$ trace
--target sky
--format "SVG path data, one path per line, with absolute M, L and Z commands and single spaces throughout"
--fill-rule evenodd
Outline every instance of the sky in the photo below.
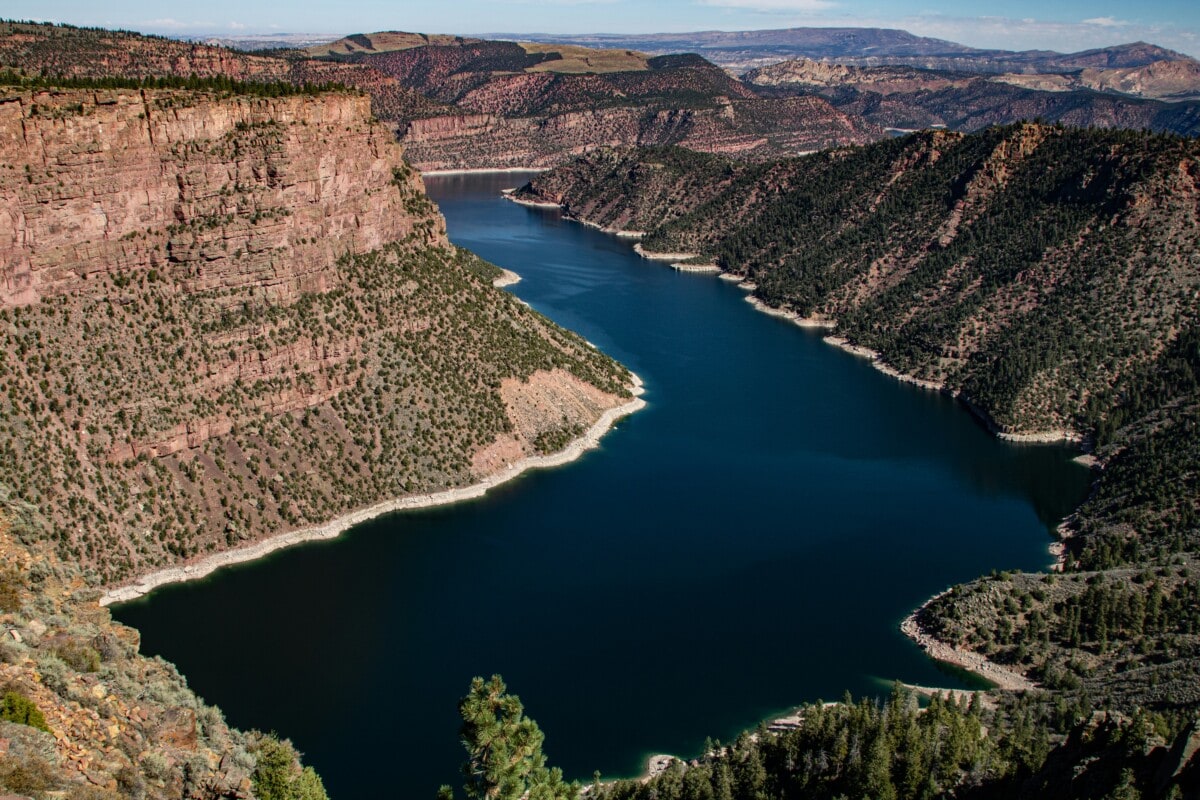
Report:
M 890 27 L 979 47 L 1071 51 L 1142 40 L 1200 57 L 1200 3 L 1195 0 L 1056 0 L 1020 0 L 976 2 L 969 0 L 510 0 L 501 3 L 488 0 L 293 0 L 287 3 L 234 0 L 107 0 L 4 0 L 0 16 L 10 19 L 32 19 L 128 29 L 171 35 L 241 35 L 255 33 L 317 33 L 340 34 L 389 30 L 466 34 L 491 33 L 640 33 L 706 30 L 745 30 L 807 26 Z

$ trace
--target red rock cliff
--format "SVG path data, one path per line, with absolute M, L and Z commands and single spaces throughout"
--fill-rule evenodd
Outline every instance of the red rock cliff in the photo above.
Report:
M 322 272 L 341 254 L 366 252 L 409 235 L 419 220 L 405 211 L 405 202 L 423 192 L 419 177 L 407 175 L 400 148 L 386 128 L 371 121 L 368 97 L 348 94 L 272 98 L 200 96 L 172 91 L 29 91 L 0 94 L 0 148 L 8 162 L 0 170 L 0 305 L 24 305 L 48 296 L 85 291 L 97 274 L 123 270 L 166 271 L 189 289 L 254 285 L 284 296 L 322 286 Z M 440 220 L 428 233 L 432 243 L 446 243 Z

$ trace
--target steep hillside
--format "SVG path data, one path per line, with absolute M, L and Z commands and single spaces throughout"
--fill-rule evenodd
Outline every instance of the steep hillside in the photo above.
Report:
M 1102 469 L 1091 497 L 1065 528 L 1064 565 L 1073 574 L 1049 589 L 1045 575 L 985 582 L 947 594 L 927 607 L 915 624 L 955 647 L 974 650 L 1052 686 L 1068 686 L 1121 704 L 1195 708 L 1200 699 L 1193 689 L 1200 674 L 1200 601 L 1194 595 L 1193 566 L 1200 548 L 1200 447 L 1195 432 L 1200 420 L 1200 213 L 1200 147 L 1196 141 L 1137 133 L 1020 125 L 969 135 L 935 132 L 797 159 L 752 166 L 679 150 L 601 151 L 538 177 L 517 198 L 563 204 L 573 216 L 606 227 L 647 231 L 641 243 L 650 252 L 690 253 L 750 282 L 757 300 L 814 324 L 835 328 L 837 340 L 878 352 L 885 369 L 959 394 L 992 425 L 1015 439 L 1087 438 L 1095 442 Z
M 628 374 L 594 349 L 488 285 L 488 266 L 447 244 L 443 222 L 386 128 L 372 121 L 367 97 L 342 93 L 269 98 L 165 90 L 13 91 L 0 95 L 0 251 L 4 267 L 0 295 L 0 449 L 4 480 L 19 498 L 38 507 L 63 559 L 86 566 L 106 584 L 285 531 L 309 526 L 392 497 L 468 485 L 526 455 L 556 450 L 627 396 Z
M 4 633 L 0 648 L 0 709 L 0 791 L 7 790 L 6 796 L 61 797 L 78 800 L 281 797 L 281 788 L 292 796 L 322 800 L 325 796 L 320 780 L 311 769 L 302 770 L 292 747 L 270 735 L 229 729 L 219 709 L 207 705 L 188 688 L 186 680 L 168 663 L 140 655 L 138 632 L 115 623 L 97 601 L 100 592 L 85 579 L 79 567 L 59 560 L 46 547 L 47 532 L 31 524 L 29 508 L 11 500 L 6 487 L 0 486 L 0 628 Z
M 1195 313 L 1188 299 L 1197 286 L 1195 218 L 1197 144 L 1192 141 L 1121 132 L 1091 132 L 1023 124 L 974 134 L 927 133 L 862 148 L 752 166 L 674 150 L 600 152 L 536 179 L 524 192 L 527 196 L 566 204 L 572 214 L 605 226 L 650 231 L 642 243 L 648 250 L 696 253 L 753 282 L 762 300 L 811 317 L 839 321 L 841 333 L 885 353 L 896 366 L 921 378 L 963 387 L 1005 428 L 1021 433 L 1088 427 L 1087 399 L 1143 361 L 1156 357 Z M 1089 315 L 1078 336 L 1099 339 L 1091 316 L 1102 309 L 1112 315 L 1103 337 L 1113 354 L 1080 360 L 1061 353 L 1004 388 L 985 376 L 998 366 L 985 356 L 1021 325 L 1044 325 L 1049 306 L 1055 309 L 1056 328 L 1072 328 L 1067 319 Z M 1144 336 L 1159 344 L 1138 354 L 1133 344 Z M 1094 267 L 1093 253 L 1122 252 Z M 1117 359 L 1101 372 L 1091 362 Z
M 810 152 L 838 143 L 870 141 L 881 136 L 883 131 L 837 111 L 820 98 L 790 98 L 784 101 L 749 100 L 715 103 L 712 108 L 655 109 L 620 107 L 591 111 L 573 111 L 547 116 L 506 117 L 496 114 L 470 114 L 414 120 L 404 130 L 400 139 L 409 158 L 426 170 L 474 168 L 544 168 L 558 165 L 578 154 L 600 146 L 673 144 L 699 151 L 723 153 L 750 160 L 770 158 L 782 153 Z
M 1163 95 L 1181 100 L 1200 92 L 1200 65 L 1190 61 L 1158 62 L 1150 67 L 1123 70 L 1086 70 L 1081 73 L 984 76 L 963 72 L 928 70 L 902 66 L 858 67 L 795 59 L 754 70 L 743 76 L 746 82 L 773 96 L 801 95 L 823 97 L 844 113 L 862 117 L 885 128 L 912 129 L 937 126 L 966 131 L 1038 118 L 1083 127 L 1115 127 L 1152 130 L 1189 135 L 1200 133 L 1200 103 L 1150 100 Z

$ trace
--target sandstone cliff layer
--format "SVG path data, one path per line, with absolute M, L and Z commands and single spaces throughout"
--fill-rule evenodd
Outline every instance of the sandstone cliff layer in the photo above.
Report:
M 480 453 L 535 454 L 565 443 L 562 433 L 588 427 L 627 392 L 627 374 L 609 359 L 489 285 L 492 267 L 448 244 L 443 221 L 387 128 L 371 118 L 368 97 L 345 93 L 269 98 L 176 91 L 71 91 L 9 91 L 0 98 L 0 337 L 0 452 L 6 468 L 0 480 L 39 509 L 64 558 L 94 568 L 94 579 L 110 583 L 405 495 L 460 486 L 480 478 L 492 460 Z M 520 413 L 514 402 L 528 378 L 545 374 L 559 390 L 541 416 Z
M 411 234 L 418 220 L 404 209 L 405 198 L 424 193 L 418 177 L 411 176 L 398 188 L 393 173 L 403 155 L 384 128 L 370 123 L 368 97 L 333 93 L 313 97 L 201 99 L 188 92 L 130 91 L 30 91 L 0 94 L 0 149 L 7 159 L 0 182 L 0 305 L 23 305 L 53 296 L 102 293 L 106 274 L 141 277 L 154 270 L 186 291 L 254 286 L 283 299 L 321 288 L 321 274 L 339 256 L 366 252 Z M 428 237 L 431 244 L 445 245 L 444 230 L 435 220 Z
M 1038 118 L 1075 126 L 1144 129 L 1190 135 L 1200 132 L 1200 108 L 1194 100 L 1200 89 L 1200 66 L 1192 61 L 1166 61 L 1144 67 L 1113 69 L 1089 69 L 1067 73 L 979 75 L 970 71 L 930 70 L 904 66 L 859 67 L 795 59 L 748 71 L 743 80 L 769 94 L 781 96 L 792 94 L 826 98 L 840 111 L 887 128 L 912 129 L 942 126 L 965 131 Z
M 549 168 L 597 147 L 626 145 L 649 146 L 673 144 L 704 152 L 727 154 L 744 159 L 760 159 L 807 152 L 838 145 L 866 143 L 882 134 L 878 129 L 840 113 L 818 98 L 796 98 L 774 101 L 724 99 L 715 108 L 644 109 L 635 107 L 574 111 L 542 117 L 509 117 L 493 114 L 468 114 L 417 119 L 400 128 L 399 136 L 409 158 L 423 170 L 482 168 Z

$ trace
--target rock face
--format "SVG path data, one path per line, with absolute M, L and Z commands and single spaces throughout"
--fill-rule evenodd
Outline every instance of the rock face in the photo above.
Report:
M 409 157 L 424 170 L 476 168 L 544 168 L 556 166 L 571 157 L 599 147 L 627 145 L 650 146 L 673 144 L 704 152 L 722 153 L 750 160 L 807 152 L 838 144 L 861 144 L 883 135 L 881 130 L 837 111 L 820 98 L 793 98 L 773 101 L 727 98 L 714 108 L 644 109 L 631 107 L 567 112 L 546 117 L 505 117 L 494 113 L 438 117 L 415 120 L 401 130 L 400 139 Z
M 222 76 L 241 81 L 278 82 L 293 84 L 339 84 L 370 93 L 373 113 L 383 120 L 408 119 L 447 112 L 444 106 L 402 86 L 395 79 L 367 66 L 302 58 L 283 58 L 232 50 L 228 48 L 119 31 L 57 25 L 0 21 L 0 67 L 27 74 L 59 75 L 71 78 L 209 77 Z
M 448 244 L 443 221 L 388 128 L 372 119 L 368 97 L 342 92 L 272 98 L 168 90 L 71 91 L 7 92 L 0 99 L 0 273 L 0 462 L 0 484 L 39 509 L 63 560 L 95 568 L 94 580 L 111 583 L 274 534 L 305 527 L 393 498 L 462 486 L 484 476 L 478 454 L 502 441 L 507 452 L 528 455 L 557 449 L 627 395 L 628 374 L 609 359 L 489 285 L 494 268 Z M 567 391 L 541 421 L 513 416 L 503 388 L 555 369 L 590 387 L 588 403 L 575 402 Z
M 411 161 L 424 170 L 493 167 L 547 167 L 599 146 L 676 144 L 702 151 L 732 154 L 747 160 L 786 155 L 842 144 L 860 144 L 882 137 L 882 129 L 840 113 L 822 98 L 762 99 L 754 90 L 698 56 L 681 55 L 650 58 L 631 52 L 577 48 L 545 48 L 502 42 L 470 42 L 356 56 L 357 62 L 392 76 L 403 85 L 461 110 L 457 113 L 401 121 L 397 129 Z
M 410 176 L 399 192 L 392 172 L 403 156 L 384 127 L 370 124 L 368 97 L 333 93 L 317 97 L 202 99 L 180 91 L 39 92 L 0 94 L 0 149 L 8 159 L 0 177 L 0 305 L 22 305 L 53 296 L 102 291 L 104 275 L 147 275 L 152 269 L 176 281 L 184 291 L 254 288 L 282 299 L 322 288 L 323 273 L 339 255 L 364 253 L 411 234 L 417 220 L 404 211 L 404 197 L 424 192 L 418 177 Z M 429 236 L 430 244 L 447 245 L 439 226 Z M 325 145 L 336 136 L 337 148 Z
M 1107 69 L 1083 69 L 1078 78 L 1082 85 L 1100 91 L 1112 91 L 1144 97 L 1167 99 L 1193 99 L 1200 96 L 1200 63 L 1190 60 L 1180 61 L 1157 61 L 1147 65 Z
M 781 62 L 745 73 L 744 81 L 768 93 L 782 96 L 796 94 L 827 99 L 840 111 L 884 127 L 907 129 L 942 126 L 967 131 L 1036 118 L 1084 127 L 1123 127 L 1195 135 L 1200 129 L 1200 105 L 1193 100 L 1200 92 L 1200 64 L 1190 60 L 1156 62 L 1147 66 L 1054 73 L 981 75 L 968 71 L 930 70 L 907 66 L 860 67 L 799 59 Z

